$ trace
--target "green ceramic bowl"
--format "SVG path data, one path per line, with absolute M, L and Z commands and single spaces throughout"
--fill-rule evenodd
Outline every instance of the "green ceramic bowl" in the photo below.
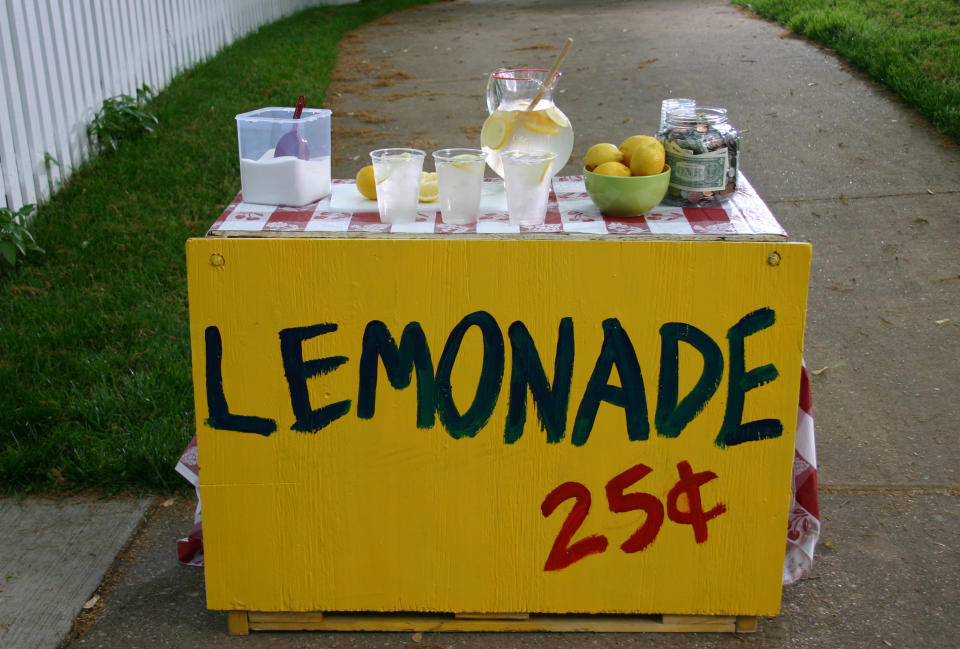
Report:
M 666 194 L 669 185 L 670 175 L 669 165 L 665 165 L 665 170 L 659 174 L 648 176 L 636 176 L 624 177 L 596 174 L 584 169 L 584 182 L 589 196 L 605 216 L 616 217 L 629 217 L 645 215 L 660 203 Z

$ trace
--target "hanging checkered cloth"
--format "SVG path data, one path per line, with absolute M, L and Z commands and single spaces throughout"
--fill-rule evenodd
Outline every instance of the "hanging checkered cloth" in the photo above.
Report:
M 203 567 L 203 545 L 200 492 L 199 487 L 199 472 L 197 442 L 195 435 L 184 451 L 175 468 L 178 472 L 194 486 L 197 496 L 197 507 L 195 511 L 193 528 L 187 537 L 177 541 L 177 552 L 179 561 L 187 565 Z
M 820 520 L 817 484 L 817 469 L 812 401 L 807 370 L 805 366 L 801 370 L 801 385 L 795 446 L 791 509 L 788 524 L 786 553 L 783 574 L 783 584 L 795 584 L 812 569 L 815 549 L 820 533 Z

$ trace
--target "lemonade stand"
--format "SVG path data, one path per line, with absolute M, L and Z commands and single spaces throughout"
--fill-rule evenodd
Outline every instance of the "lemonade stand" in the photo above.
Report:
M 227 611 L 231 633 L 254 629 L 405 630 L 753 630 L 756 617 L 779 612 L 810 258 L 810 245 L 792 242 L 741 173 L 735 195 L 711 209 L 657 205 L 641 216 L 606 216 L 588 192 L 583 176 L 555 176 L 551 165 L 544 181 L 544 215 L 540 223 L 511 223 L 508 193 L 499 177 L 482 178 L 475 220 L 447 224 L 437 202 L 418 203 L 414 220 L 383 221 L 379 204 L 359 192 L 355 180 L 332 180 L 330 194 L 302 206 L 253 204 L 239 194 L 203 237 L 187 242 L 191 335 L 200 460 L 208 608 Z M 498 70 L 483 141 L 487 163 L 499 176 L 504 170 L 497 153 L 511 138 L 544 136 L 556 145 L 544 163 L 562 167 L 573 145 L 569 119 L 548 98 L 533 112 L 515 94 L 532 74 Z

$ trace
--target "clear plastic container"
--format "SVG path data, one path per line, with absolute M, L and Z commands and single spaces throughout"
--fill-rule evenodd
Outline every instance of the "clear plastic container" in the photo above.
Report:
M 740 137 L 738 132 L 728 121 L 726 109 L 709 107 L 681 107 L 668 111 L 665 123 L 656 136 L 664 145 L 666 162 L 671 168 L 670 183 L 665 201 L 670 204 L 685 206 L 707 206 L 716 205 L 732 197 L 736 191 L 740 149 Z
M 303 109 L 300 119 L 293 120 L 294 108 L 270 107 L 236 115 L 243 202 L 273 205 L 304 206 L 326 196 L 331 192 L 331 111 L 327 109 Z

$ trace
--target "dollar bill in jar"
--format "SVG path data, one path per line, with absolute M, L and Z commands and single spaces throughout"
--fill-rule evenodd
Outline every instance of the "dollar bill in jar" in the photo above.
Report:
M 740 143 L 739 132 L 728 122 L 726 109 L 707 107 L 681 107 L 668 111 L 664 125 L 657 134 L 665 149 L 666 162 L 671 168 L 670 184 L 665 201 L 673 204 L 685 206 L 705 206 L 714 205 L 731 197 L 736 192 Z

